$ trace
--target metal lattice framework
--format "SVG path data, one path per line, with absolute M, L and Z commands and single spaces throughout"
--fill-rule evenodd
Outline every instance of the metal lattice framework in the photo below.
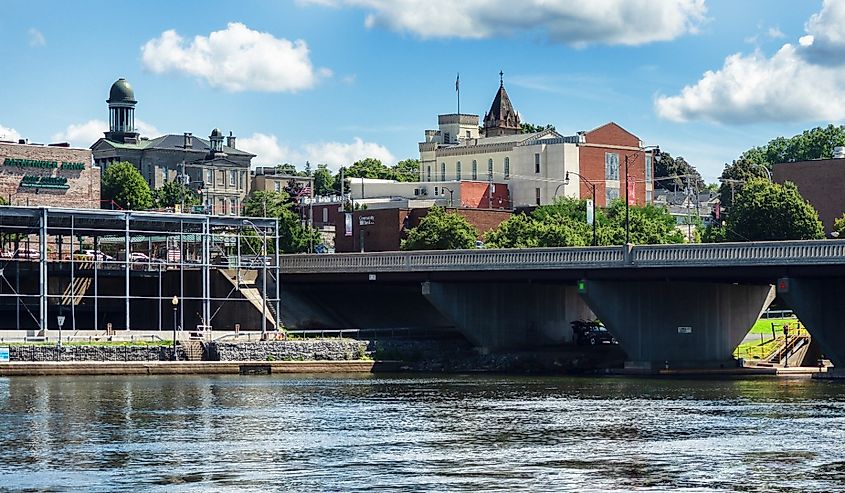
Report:
M 279 254 L 278 223 L 275 219 L 148 212 L 0 206 L 0 304 L 3 314 L 15 313 L 14 318 L 3 315 L 0 329 L 22 329 L 22 319 L 32 318 L 40 330 L 51 328 L 47 313 L 67 314 L 69 330 L 102 329 L 103 306 L 108 306 L 112 313 L 110 321 L 125 329 L 145 328 L 162 330 L 162 310 L 169 311 L 172 297 L 177 296 L 184 309 L 179 309 L 179 327 L 185 327 L 187 306 L 195 309 L 195 314 L 187 314 L 205 328 L 213 328 L 215 316 L 235 302 L 250 303 L 261 312 L 261 331 L 276 330 L 279 308 Z M 231 282 L 230 294 L 240 292 L 240 299 L 213 294 L 213 277 L 227 279 Z M 77 311 L 92 312 L 77 323 Z M 115 310 L 122 311 L 122 320 L 115 320 Z M 252 279 L 252 288 L 247 288 L 244 279 Z

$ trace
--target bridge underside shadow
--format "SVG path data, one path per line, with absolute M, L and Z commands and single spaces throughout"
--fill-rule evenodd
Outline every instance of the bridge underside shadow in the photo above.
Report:
M 797 316 L 810 333 L 814 342 L 818 342 L 824 357 L 828 358 L 836 367 L 833 371 L 839 374 L 845 374 L 845 319 L 842 314 L 842 304 L 845 299 L 845 282 L 840 278 L 814 279 L 783 278 L 778 281 L 778 293 Z
M 571 320 L 594 318 L 593 314 L 578 296 L 576 288 L 565 284 L 516 282 L 465 283 L 425 282 L 422 286 L 422 294 L 477 347 L 490 351 L 535 348 L 572 342 Z
M 445 318 L 422 296 L 418 283 L 370 283 L 348 284 L 315 284 L 311 285 L 283 284 L 281 290 L 281 319 L 286 328 L 298 330 L 309 329 L 398 329 L 445 330 L 453 328 L 453 324 Z
M 629 358 L 625 366 L 630 368 L 651 369 L 663 368 L 667 364 L 672 368 L 714 368 L 736 366 L 731 354 L 775 296 L 774 287 L 769 285 L 744 285 L 691 282 L 642 281 L 587 281 L 581 296 L 619 341 Z

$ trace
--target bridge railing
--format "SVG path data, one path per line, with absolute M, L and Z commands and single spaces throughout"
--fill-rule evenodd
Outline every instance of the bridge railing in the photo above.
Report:
M 303 273 L 407 272 L 477 270 L 540 270 L 621 268 L 686 267 L 705 266 L 722 267 L 782 264 L 845 264 L 845 240 L 813 240 L 808 241 L 753 242 L 741 243 L 658 245 L 592 247 L 543 248 L 529 249 L 500 249 L 359 253 L 319 255 L 285 255 L 280 258 L 280 267 L 283 273 Z

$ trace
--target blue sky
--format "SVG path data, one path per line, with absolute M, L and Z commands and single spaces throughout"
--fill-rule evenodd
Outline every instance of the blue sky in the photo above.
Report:
M 713 182 L 725 164 L 750 147 L 845 118 L 845 40 L 837 35 L 845 21 L 845 2 L 774 0 L 593 0 L 589 2 L 402 0 L 320 0 L 229 2 L 146 2 L 119 6 L 113 2 L 49 2 L 4 0 L 0 9 L 0 52 L 5 68 L 0 96 L 0 138 L 27 138 L 34 142 L 69 140 L 74 146 L 89 146 L 105 129 L 108 88 L 119 76 L 129 79 L 139 100 L 135 117 L 144 136 L 190 131 L 205 138 L 215 126 L 237 135 L 240 147 L 258 154 L 257 162 L 328 162 L 332 168 L 369 155 L 393 162 L 418 155 L 417 144 L 426 128 L 436 128 L 436 115 L 456 110 L 455 75 L 461 73 L 461 111 L 484 115 L 498 86 L 498 72 L 503 69 L 506 88 L 524 121 L 553 124 L 565 135 L 613 121 L 675 156 L 683 156 Z

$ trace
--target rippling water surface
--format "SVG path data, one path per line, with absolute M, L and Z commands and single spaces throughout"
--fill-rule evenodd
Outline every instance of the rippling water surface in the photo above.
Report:
M 845 491 L 845 385 L 804 379 L 684 380 L 612 378 L 579 378 L 347 376 L 299 376 L 179 377 L 0 377 L 0 491 L 529 491 L 735 491 L 822 492 Z

